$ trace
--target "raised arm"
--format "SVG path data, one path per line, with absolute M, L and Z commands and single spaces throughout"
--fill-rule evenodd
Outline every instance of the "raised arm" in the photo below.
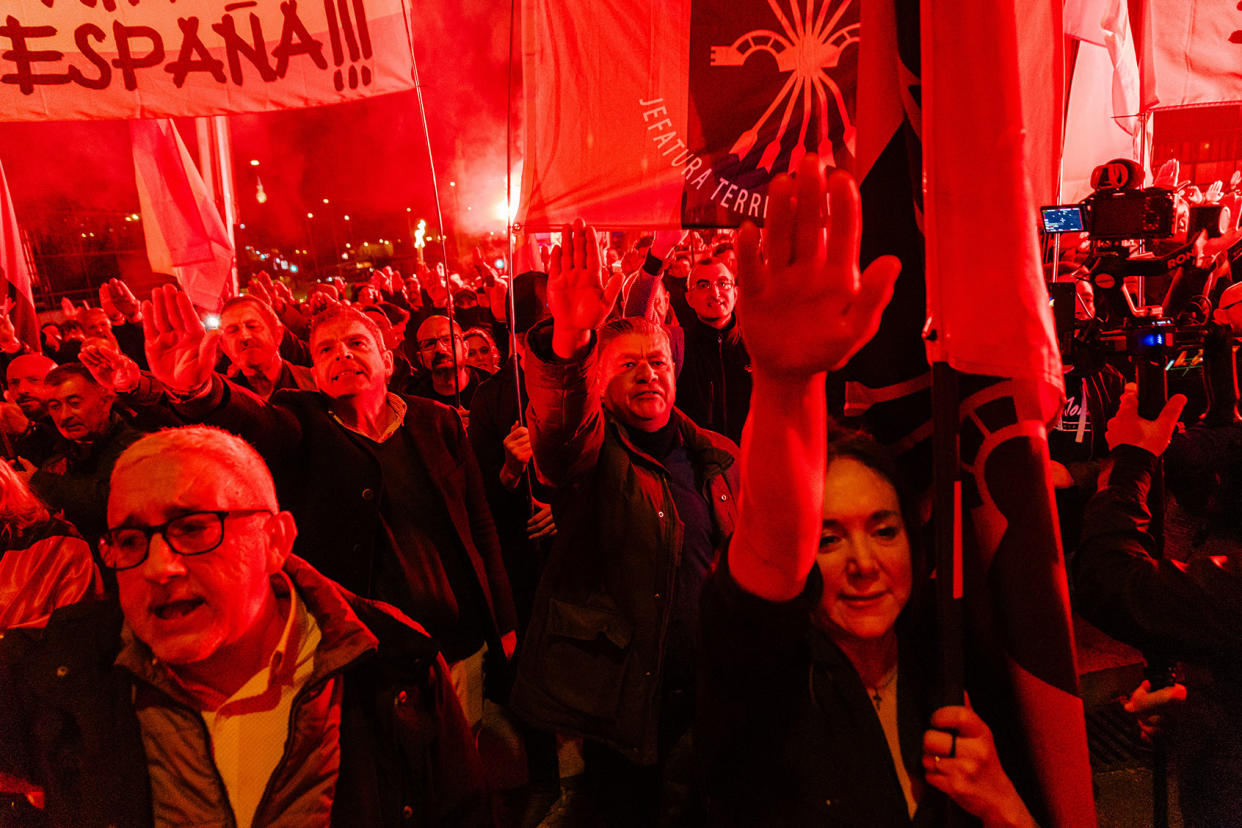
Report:
M 606 321 L 622 285 L 622 277 L 618 274 L 611 275 L 605 280 L 595 228 L 587 226 L 580 219 L 564 229 L 562 244 L 553 250 L 547 290 L 548 307 L 553 319 L 553 351 L 560 359 L 581 359 L 589 352 L 593 332 Z
M 187 295 L 172 285 L 164 285 L 153 290 L 150 301 L 144 304 L 142 321 L 148 361 L 153 375 L 172 392 L 183 397 L 205 392 L 210 382 L 218 356 L 218 333 L 206 331 Z
M 595 369 L 594 332 L 607 318 L 621 286 L 620 274 L 605 279 L 594 229 L 579 221 L 563 231 L 563 244 L 553 250 L 547 293 L 552 320 L 550 337 L 547 324 L 541 323 L 528 333 L 529 358 L 526 362 L 526 384 L 529 398 L 528 419 L 532 446 L 540 479 L 552 486 L 562 486 L 593 465 L 602 442 L 603 426 L 600 397 L 592 387 Z
M 827 413 L 825 390 L 826 372 L 842 367 L 875 333 L 901 265 L 893 256 L 881 257 L 859 274 L 860 204 L 858 188 L 850 175 L 839 170 L 826 178 L 815 155 L 808 155 L 800 165 L 796 179 L 783 174 L 770 185 L 768 219 L 762 235 L 752 223 L 744 225 L 738 236 L 739 282 L 743 285 L 737 309 L 752 362 L 754 380 L 749 418 L 741 443 L 739 517 L 728 559 L 731 574 L 743 589 L 767 600 L 782 601 L 799 595 L 815 558 L 821 532 Z

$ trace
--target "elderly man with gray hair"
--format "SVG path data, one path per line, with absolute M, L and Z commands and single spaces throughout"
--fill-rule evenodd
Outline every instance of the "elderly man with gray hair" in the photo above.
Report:
M 49 820 L 57 825 L 488 825 L 491 820 L 478 757 L 437 648 L 421 629 L 392 608 L 353 596 L 290 553 L 297 530 L 293 516 L 278 505 L 271 475 L 257 453 L 241 439 L 212 427 L 165 430 L 139 440 L 119 458 L 113 474 L 101 558 L 117 577 L 120 603 L 88 602 L 56 611 L 40 639 L 11 632 L 0 644 L 0 777 L 22 780 L 41 792 Z

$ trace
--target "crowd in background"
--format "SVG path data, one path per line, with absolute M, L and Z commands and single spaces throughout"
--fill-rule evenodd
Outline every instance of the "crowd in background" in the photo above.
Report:
M 6 463 L 0 465 L 0 780 L 14 824 L 539 824 L 558 800 L 570 745 L 581 751 L 581 795 L 563 825 L 926 825 L 952 803 L 988 825 L 1033 825 L 1041 807 L 1005 772 L 990 728 L 969 706 L 934 707 L 931 692 L 935 640 L 918 502 L 879 446 L 834 424 L 824 384 L 875 332 L 901 263 L 886 256 L 858 273 L 857 189 L 845 173 L 825 178 L 811 155 L 797 176 L 774 181 L 766 229 L 714 235 L 656 232 L 619 251 L 579 222 L 549 251 L 530 244 L 512 279 L 476 257 L 458 273 L 423 265 L 407 276 L 387 267 L 360 283 L 319 282 L 302 298 L 264 272 L 252 274 L 210 330 L 179 288 L 164 284 L 142 302 L 117 278 L 100 287 L 98 307 L 65 305 L 33 351 L 0 319 L 1 427 Z M 1187 825 L 1236 814 L 1242 753 L 1231 642 L 1237 640 L 1235 461 L 1242 443 L 1232 410 L 1175 438 L 1167 454 L 1170 487 L 1199 485 L 1203 549 L 1187 566 L 1153 560 L 1146 494 L 1181 409 L 1176 399 L 1158 420 L 1143 419 L 1120 371 L 1083 345 L 1066 359 L 1071 403 L 1052 430 L 1065 540 L 1079 609 L 1119 638 L 1199 665 L 1203 674 L 1166 690 L 1138 689 L 1128 704 L 1146 719 L 1189 695 L 1179 739 Z M 1111 478 L 1094 474 L 1111 457 Z

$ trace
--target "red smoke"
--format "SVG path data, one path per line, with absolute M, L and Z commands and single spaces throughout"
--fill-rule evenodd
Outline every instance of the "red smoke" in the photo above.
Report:
M 308 231 L 324 237 L 330 234 L 327 209 L 335 209 L 342 243 L 347 236 L 341 216 L 350 213 L 356 240 L 366 236 L 363 227 L 374 227 L 371 237 L 404 233 L 407 206 L 433 230 L 436 224 L 425 138 L 413 91 L 329 107 L 230 117 L 240 221 L 272 244 L 289 247 L 307 244 Z M 507 89 L 510 6 L 483 0 L 413 4 L 416 50 L 446 221 L 452 234 L 456 217 L 468 233 L 503 232 L 504 224 L 493 216 L 495 207 L 504 197 Z M 50 210 L 70 209 L 133 212 L 138 209 L 127 129 L 122 122 L 97 121 L 76 123 L 0 124 L 0 153 L 22 222 Z M 194 123 L 178 121 L 184 141 L 195 152 Z M 256 203 L 256 174 L 262 183 L 268 201 Z M 308 210 L 318 215 L 309 228 L 305 217 Z M 456 180 L 456 201 L 447 182 Z

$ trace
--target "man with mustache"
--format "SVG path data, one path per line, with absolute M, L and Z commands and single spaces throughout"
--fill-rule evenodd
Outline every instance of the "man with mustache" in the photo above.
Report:
M 98 383 L 86 367 L 77 362 L 52 369 L 45 378 L 47 411 L 62 439 L 56 452 L 35 470 L 27 465 L 25 470 L 33 471 L 29 479 L 30 486 L 53 510 L 60 512 L 87 538 L 96 538 L 104 531 L 109 479 L 114 465 L 121 452 L 142 435 L 113 412 L 114 393 Z
M 41 637 L 11 630 L 0 643 L 0 777 L 21 779 L 44 792 L 44 825 L 253 825 L 482 826 L 492 824 L 479 760 L 433 640 L 394 609 L 351 595 L 290 552 L 298 529 L 290 512 L 280 509 L 271 475 L 253 447 L 219 429 L 196 427 L 161 431 L 134 444 L 116 463 L 100 557 L 116 578 L 119 601 L 81 603 L 55 611 Z
M 416 334 L 416 344 L 420 367 L 425 371 L 411 386 L 410 393 L 416 396 L 429 398 L 453 407 L 458 406 L 458 392 L 460 392 L 460 406 L 468 412 L 476 388 L 489 374 L 467 363 L 465 347 L 461 329 L 454 321 L 450 338 L 449 321 L 445 316 L 433 315 L 423 321 Z
M 230 362 L 228 378 L 267 400 L 275 391 L 283 389 L 313 390 L 315 386 L 310 370 L 300 365 L 295 365 L 282 358 L 280 351 L 284 328 L 274 311 L 266 304 L 254 296 L 244 295 L 229 299 L 223 306 L 220 316 L 220 341 L 222 349 Z
M 157 287 L 143 318 L 151 370 L 178 401 L 175 408 L 189 422 L 211 422 L 249 440 L 269 464 L 282 499 L 311 543 L 300 540 L 294 550 L 326 575 L 359 595 L 389 602 L 426 627 L 439 642 L 453 670 L 454 682 L 472 726 L 482 718 L 482 668 L 485 651 L 510 656 L 516 647 L 515 616 L 510 590 L 478 466 L 458 416 L 432 401 L 390 393 L 388 383 L 394 360 L 374 322 L 354 307 L 332 307 L 312 320 L 309 340 L 316 391 L 278 391 L 267 402 L 213 372 L 219 335 L 206 333 L 187 296 L 172 286 Z

